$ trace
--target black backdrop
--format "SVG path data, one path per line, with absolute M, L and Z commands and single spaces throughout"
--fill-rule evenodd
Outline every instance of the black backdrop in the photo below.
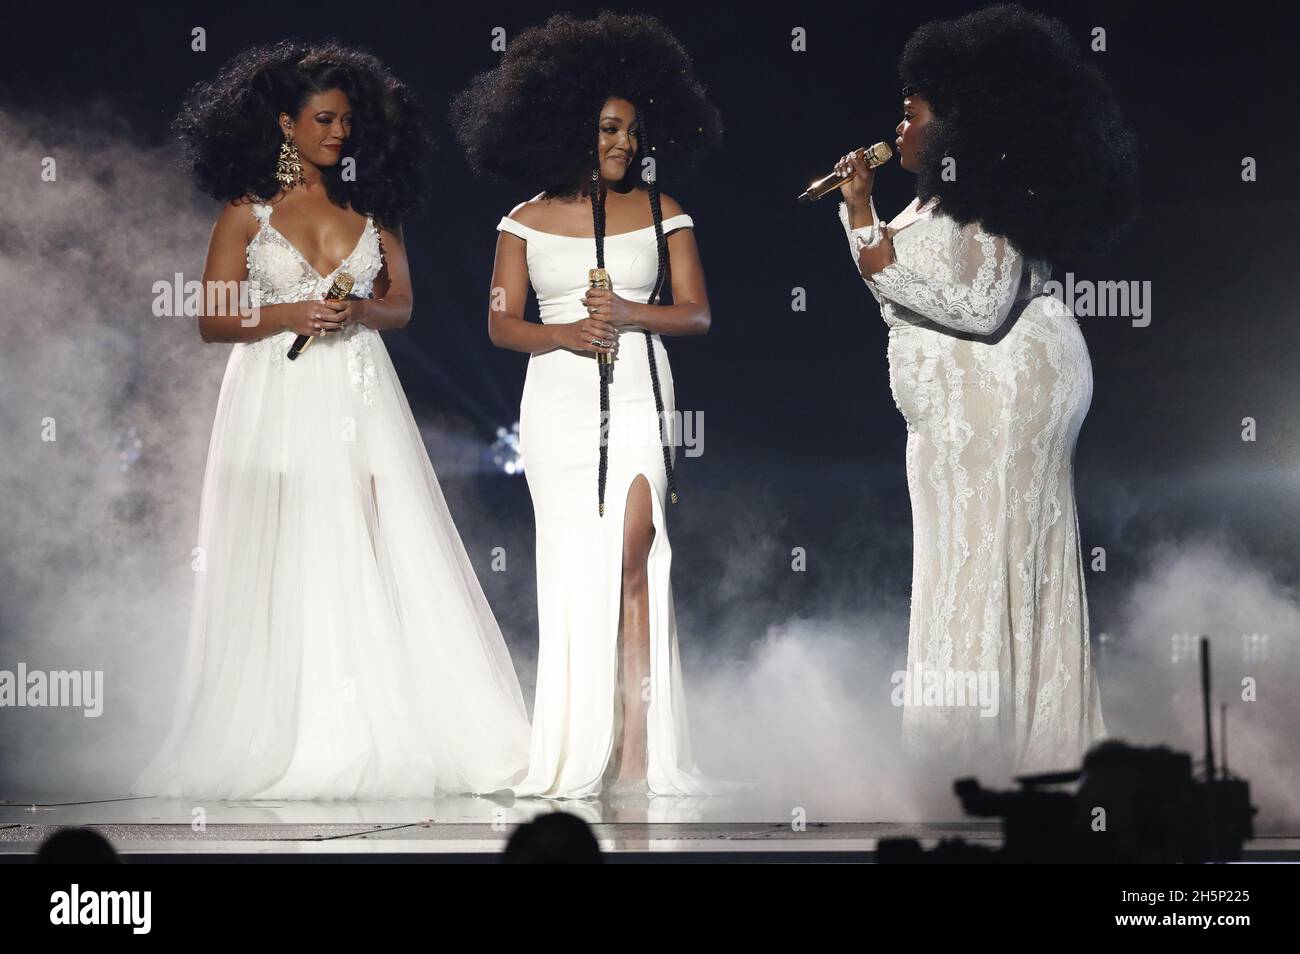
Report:
M 804 208 L 793 201 L 804 184 L 848 148 L 891 137 L 900 102 L 894 62 L 905 38 L 924 18 L 959 14 L 974 3 L 655 6 L 692 53 L 726 123 L 725 147 L 692 182 L 678 182 L 664 169 L 661 184 L 695 219 L 713 310 L 713 330 L 704 338 L 669 340 L 680 408 L 705 412 L 705 453 L 680 465 L 683 501 L 671 515 L 678 599 L 704 624 L 727 610 L 718 594 L 740 594 L 774 618 L 815 610 L 829 600 L 880 599 L 906 610 L 910 552 L 901 419 L 892 405 L 886 376 L 884 325 L 850 263 L 832 200 Z M 1152 281 L 1153 317 L 1146 329 L 1117 318 L 1084 319 L 1097 385 L 1076 461 L 1084 546 L 1106 545 L 1114 567 L 1140 561 L 1152 537 L 1221 526 L 1294 583 L 1297 481 L 1294 366 L 1300 340 L 1291 289 L 1295 215 L 1299 210 L 1293 29 L 1276 6 L 1098 2 L 1041 8 L 1064 18 L 1081 41 L 1095 25 L 1107 29 L 1108 52 L 1096 54 L 1141 142 L 1142 213 L 1131 236 L 1103 260 L 1061 264 L 1081 277 Z M 385 337 L 417 415 L 453 416 L 484 443 L 516 414 L 526 357 L 492 349 L 484 330 L 495 221 L 527 196 L 511 185 L 473 180 L 445 125 L 447 97 L 495 60 L 489 31 L 501 25 L 511 36 L 550 12 L 535 4 L 324 3 L 101 4 L 96 10 L 25 4 L 8 12 L 3 102 L 71 121 L 112 123 L 143 143 L 161 143 L 184 91 L 244 46 L 288 35 L 337 37 L 371 48 L 416 90 L 440 139 L 433 204 L 407 225 L 417 305 L 410 327 Z M 461 526 L 473 553 L 506 539 L 521 553 L 531 548 L 531 512 L 523 480 L 484 474 L 444 479 L 450 496 L 488 499 L 494 524 Z M 533 635 L 530 578 L 483 581 L 508 630 L 525 641 Z M 891 166 L 878 179 L 877 207 L 888 217 L 911 199 L 911 177 Z M 833 558 L 814 560 L 804 576 L 785 572 L 794 545 L 815 545 Z M 1106 622 L 1108 582 L 1090 577 L 1094 617 Z M 1239 421 L 1249 414 L 1262 422 L 1259 443 L 1242 445 Z M 1258 159 L 1259 182 L 1241 182 L 1241 157 Z M 790 52 L 791 29 L 809 30 L 808 53 Z M 808 289 L 809 311 L 791 312 L 791 288 Z M 189 31 L 207 29 L 207 53 L 190 52 Z M 207 234 L 195 234 L 187 260 L 200 253 Z M 745 568 L 731 566 L 738 547 L 745 549 Z M 594 12 L 599 6 L 569 3 L 571 12 Z

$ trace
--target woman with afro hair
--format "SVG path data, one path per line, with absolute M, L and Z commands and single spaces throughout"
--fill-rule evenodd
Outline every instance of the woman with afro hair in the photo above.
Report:
M 674 382 L 661 336 L 704 334 L 711 317 L 691 218 L 659 186 L 659 175 L 678 177 L 721 137 L 721 122 L 696 79 L 688 53 L 657 19 L 606 13 L 590 20 L 558 15 L 514 38 L 497 68 L 481 75 L 453 102 L 452 121 L 472 167 L 543 191 L 501 219 L 487 324 L 494 345 L 529 354 L 520 412 L 520 447 L 536 517 L 539 653 L 529 772 L 514 794 L 555 798 L 712 794 L 733 785 L 701 776 L 691 755 L 670 582 L 671 551 L 665 523 L 666 502 L 678 500 L 673 451 Z M 541 324 L 523 318 L 530 281 L 538 300 Z M 589 288 L 592 268 L 604 268 L 613 289 Z M 671 288 L 673 305 L 661 302 Z
M 1023 772 L 1075 767 L 1089 745 L 1105 736 L 1098 684 L 1090 658 L 1088 615 L 1073 477 L 1074 448 L 1093 393 L 1090 357 L 1077 321 L 1062 303 L 1044 294 L 1053 266 L 1098 251 L 1128 222 L 1135 204 L 1135 145 L 1103 76 L 1087 63 L 1062 22 L 1008 3 L 918 28 L 900 58 L 903 117 L 896 130 L 900 165 L 917 177 L 917 201 L 884 226 L 871 201 L 873 174 L 859 152 L 843 157 L 836 171 L 854 174 L 842 187 L 840 215 L 857 266 L 887 325 L 891 390 L 907 425 L 906 465 L 914 524 L 914 559 L 903 717 L 904 748 L 954 770 L 956 764 L 988 771 Z M 992 685 L 993 695 L 959 701 L 956 686 Z
M 252 310 L 210 294 L 199 321 L 203 341 L 232 343 L 213 424 L 201 504 L 195 598 L 173 729 L 132 790 L 148 795 L 227 799 L 328 799 L 430 797 L 443 792 L 491 792 L 519 778 L 526 766 L 529 727 L 523 699 L 504 641 L 463 547 L 379 331 L 406 326 L 413 304 L 400 220 L 418 199 L 427 150 L 423 121 L 405 86 L 369 53 L 337 45 L 285 42 L 246 51 L 189 96 L 176 124 L 200 188 L 224 204 L 209 242 L 203 287 L 217 290 L 248 282 Z M 299 335 L 307 345 L 288 361 Z

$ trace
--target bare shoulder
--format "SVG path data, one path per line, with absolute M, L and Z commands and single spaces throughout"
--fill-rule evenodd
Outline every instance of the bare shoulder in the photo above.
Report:
M 508 217 L 530 228 L 539 228 L 548 214 L 553 201 L 543 195 L 539 194 L 531 199 L 521 202 L 509 213 Z
M 246 242 L 251 240 L 261 226 L 253 212 L 254 200 L 247 197 L 241 197 L 225 204 L 215 224 L 214 231 L 226 235 L 241 235 Z
M 385 225 L 375 221 L 375 229 L 380 241 L 381 249 L 385 254 L 391 250 L 403 250 L 405 241 L 403 225 L 399 223 L 392 226 Z
M 660 207 L 664 219 L 668 219 L 680 215 L 685 214 L 681 206 L 674 198 L 667 194 L 661 192 L 659 196 L 660 200 Z

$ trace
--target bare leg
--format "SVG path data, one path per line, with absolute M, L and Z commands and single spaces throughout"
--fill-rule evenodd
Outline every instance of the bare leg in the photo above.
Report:
M 647 562 L 655 531 L 649 483 L 643 475 L 638 475 L 629 488 L 625 512 L 622 575 L 622 618 L 620 646 L 620 659 L 622 674 L 623 729 L 618 779 L 644 779 L 646 774 L 646 717 L 648 706 L 646 695 L 649 673 L 649 603 Z

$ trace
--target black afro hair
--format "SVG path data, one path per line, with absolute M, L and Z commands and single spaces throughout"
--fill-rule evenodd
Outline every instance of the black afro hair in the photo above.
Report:
M 295 116 L 313 94 L 337 88 L 348 97 L 353 113 L 352 129 L 341 156 L 355 158 L 355 182 L 342 178 L 342 163 L 322 171 L 330 200 L 364 214 L 373 214 L 380 224 L 395 229 L 403 215 L 419 204 L 424 195 L 431 142 L 421 112 L 407 88 L 370 53 L 331 41 L 320 43 L 286 40 L 245 50 L 224 67 L 214 79 L 199 83 L 191 90 L 174 124 L 198 188 L 217 199 L 229 202 L 249 195 L 267 201 L 281 190 L 275 172 L 282 137 L 277 118 L 282 111 Z
M 525 29 L 509 45 L 497 67 L 479 75 L 451 103 L 451 124 L 473 170 L 542 189 L 552 196 L 572 195 L 592 170 L 599 112 L 608 97 L 625 98 L 641 109 L 646 135 L 658 171 L 680 178 L 722 139 L 722 123 L 695 74 L 689 54 L 661 21 L 651 16 L 615 14 L 606 10 L 590 20 L 556 13 L 542 26 Z
M 952 20 L 927 22 L 911 35 L 899 60 L 904 95 L 916 94 L 927 100 L 933 113 L 918 159 L 917 194 L 923 201 L 937 195 L 946 213 L 962 224 L 977 221 L 986 231 L 1007 237 L 1025 256 L 1055 262 L 1101 252 L 1133 218 L 1137 200 L 1136 142 L 1103 75 L 1087 61 L 1062 21 L 1012 4 L 998 4 Z M 944 177 L 944 157 L 955 159 L 955 176 Z

